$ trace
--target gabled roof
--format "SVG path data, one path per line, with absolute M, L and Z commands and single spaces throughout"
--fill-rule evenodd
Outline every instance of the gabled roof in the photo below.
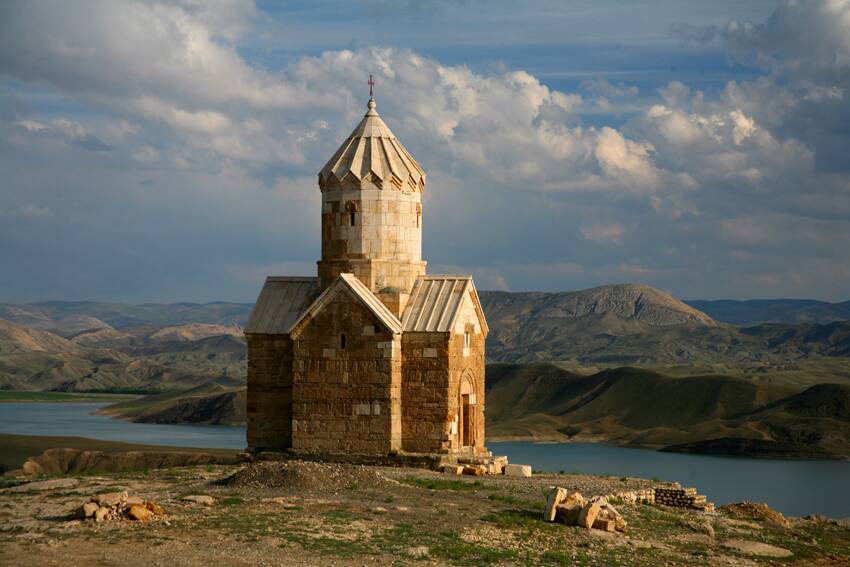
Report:
M 402 325 L 405 332 L 450 332 L 461 310 L 465 297 L 469 294 L 475 305 L 481 327 L 485 335 L 490 332 L 471 276 L 457 275 L 428 275 L 419 277 L 415 283 L 402 320 Z
M 344 273 L 339 275 L 293 323 L 289 332 L 296 336 L 305 323 L 321 312 L 323 308 L 329 304 L 338 293 L 346 289 L 352 292 L 373 314 L 385 327 L 395 334 L 402 332 L 402 325 L 396 316 L 355 276 L 349 273 Z
M 374 99 L 370 99 L 367 112 L 360 123 L 319 173 L 319 185 L 323 188 L 329 182 L 341 182 L 348 176 L 353 176 L 357 181 L 362 181 L 369 176 L 380 188 L 392 188 L 409 191 L 423 191 L 425 186 L 425 173 L 409 152 L 403 146 L 387 126 L 376 111 Z
M 289 277 L 269 276 L 262 289 L 245 328 L 245 334 L 288 334 L 292 325 L 309 304 L 310 300 L 318 293 L 318 278 L 312 277 Z

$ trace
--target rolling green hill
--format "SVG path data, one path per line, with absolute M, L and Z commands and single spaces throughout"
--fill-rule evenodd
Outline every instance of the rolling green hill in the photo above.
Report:
M 699 443 L 712 440 L 715 448 L 723 444 L 718 440 L 741 439 L 763 441 L 765 451 L 771 443 L 781 444 L 783 456 L 850 456 L 850 384 L 820 384 L 789 396 L 784 390 L 761 381 L 724 375 L 711 375 L 676 378 L 648 370 L 627 367 L 607 370 L 588 376 L 582 376 L 548 364 L 494 364 L 488 366 L 487 397 L 488 437 L 492 439 L 532 438 L 566 441 L 600 441 L 661 448 L 666 446 L 691 444 L 690 450 L 711 452 L 711 447 Z M 759 450 L 757 444 L 749 443 L 750 454 Z

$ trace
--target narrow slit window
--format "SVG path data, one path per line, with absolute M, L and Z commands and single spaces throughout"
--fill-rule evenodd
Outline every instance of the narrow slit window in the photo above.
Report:
M 345 334 L 341 334 L 340 337 L 340 349 L 342 350 L 346 349 L 347 343 L 347 338 Z
M 355 212 L 350 212 L 349 214 L 349 218 L 350 226 L 355 226 L 356 221 Z
M 470 346 L 470 334 L 467 330 L 464 334 L 464 347 L 467 348 Z
M 419 228 L 420 226 L 421 217 L 421 213 L 417 213 L 416 216 L 416 227 Z

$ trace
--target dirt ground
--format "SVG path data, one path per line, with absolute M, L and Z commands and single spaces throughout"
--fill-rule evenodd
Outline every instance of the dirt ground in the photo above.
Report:
M 850 524 L 826 519 L 791 519 L 789 528 L 758 519 L 638 504 L 616 505 L 629 524 L 626 534 L 614 534 L 542 522 L 541 516 L 547 488 L 555 484 L 590 496 L 653 486 L 651 481 L 628 478 L 543 474 L 527 479 L 500 477 L 454 477 L 432 471 L 291 461 L 250 465 L 213 465 L 123 473 L 61 476 L 26 484 L 9 483 L 0 492 L 0 565 L 74 566 L 109 565 L 133 566 L 282 565 L 767 565 L 850 565 Z M 70 519 L 73 511 L 95 494 L 122 490 L 163 505 L 167 513 L 144 523 L 115 519 L 100 523 Z M 184 495 L 210 495 L 217 501 L 211 506 L 184 501 Z

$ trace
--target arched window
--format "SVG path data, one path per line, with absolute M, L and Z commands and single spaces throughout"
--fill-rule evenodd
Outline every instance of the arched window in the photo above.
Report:
M 471 332 L 467 331 L 464 334 L 464 348 L 469 348 L 470 344 L 470 333 Z
M 340 349 L 342 350 L 346 349 L 347 343 L 347 338 L 345 334 L 341 334 L 340 337 Z
M 355 226 L 356 222 L 355 212 L 350 212 L 349 215 L 349 220 L 350 226 Z

